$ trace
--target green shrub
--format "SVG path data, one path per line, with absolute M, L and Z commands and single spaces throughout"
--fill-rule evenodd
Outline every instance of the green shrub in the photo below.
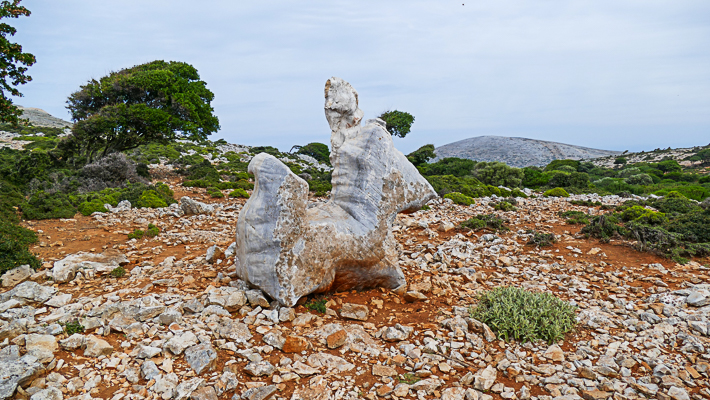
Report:
M 545 247 L 550 246 L 557 241 L 556 236 L 552 233 L 541 232 L 533 230 L 527 232 L 532 235 L 526 244 L 530 245 L 534 245 L 540 247 Z
M 36 219 L 71 218 L 76 214 L 77 210 L 70 200 L 68 195 L 61 193 L 48 194 L 42 190 L 33 194 L 21 207 L 23 214 L 26 219 Z
M 145 236 L 151 237 L 151 238 L 156 236 L 160 233 L 160 229 L 158 227 L 151 223 L 149 223 L 148 228 L 145 232 Z
M 29 251 L 29 246 L 37 242 L 37 237 L 35 232 L 15 224 L 15 222 L 4 218 L 0 220 L 0 276 L 6 272 L 19 266 L 27 264 L 34 269 L 39 268 L 41 264 L 34 254 Z
M 428 164 L 420 165 L 420 170 L 423 176 L 447 176 L 462 177 L 471 175 L 474 168 L 477 162 L 472 160 L 449 157 L 440 160 L 434 163 Z
M 614 214 L 605 214 L 596 216 L 580 231 L 588 237 L 592 236 L 598 238 L 603 242 L 608 242 L 612 237 L 619 236 L 625 236 L 628 232 L 624 227 L 619 224 L 620 220 L 618 216 Z
M 598 201 L 584 200 L 573 200 L 569 202 L 571 203 L 570 204 L 581 206 L 585 206 L 589 207 L 596 206 L 602 206 L 602 203 Z
M 502 211 L 506 212 L 511 211 L 515 211 L 518 209 L 510 203 L 506 201 L 501 201 L 499 202 L 494 204 L 493 206 L 494 210 Z
M 572 330 L 576 324 L 575 312 L 577 307 L 556 297 L 549 293 L 536 293 L 513 287 L 499 287 L 480 295 L 478 306 L 470 309 L 470 316 L 486 324 L 497 334 L 498 338 L 505 340 L 517 340 L 524 343 L 530 341 L 543 340 L 550 344 L 562 340 L 566 334 Z
M 207 189 L 207 193 L 213 198 L 223 198 L 224 196 L 224 194 L 219 189 L 212 187 L 208 187 Z
M 145 232 L 144 231 L 139 229 L 135 229 L 132 233 L 128 234 L 128 239 L 142 239 L 145 234 Z
M 477 215 L 461 223 L 460 226 L 463 228 L 474 230 L 474 231 L 486 228 L 496 231 L 507 231 L 511 229 L 505 225 L 508 221 L 507 220 L 494 214 L 486 214 L 488 215 L 480 214 L 482 215 Z
M 565 219 L 568 224 L 588 224 L 590 215 L 580 211 L 565 211 L 558 214 Z
M 556 171 L 554 170 L 563 171 L 574 172 L 579 171 L 580 161 L 576 160 L 564 159 L 554 160 L 545 167 L 544 171 Z
M 103 213 L 108 212 L 104 205 L 105 204 L 101 199 L 97 199 L 89 202 L 85 202 L 81 203 L 78 207 L 78 211 L 84 216 L 88 216 L 95 212 L 99 212 Z
M 326 305 L 328 300 L 324 297 L 320 297 L 322 298 L 314 298 L 310 301 L 304 304 L 305 308 L 310 310 L 320 312 L 318 313 L 325 314 L 327 310 L 327 309 Z
M 524 171 L 520 169 L 508 166 L 507 164 L 500 162 L 478 162 L 473 169 L 472 175 L 484 184 L 495 186 L 518 187 L 521 185 L 524 177 Z
M 568 193 L 565 189 L 558 187 L 552 189 L 545 191 L 543 195 L 546 197 L 569 197 Z
M 456 204 L 469 206 L 476 203 L 474 199 L 470 197 L 457 192 L 452 192 L 454 193 L 449 193 L 445 195 L 444 196 L 445 199 L 450 199 Z
M 644 186 L 653 184 L 653 180 L 650 175 L 642 173 L 630 176 L 625 180 L 627 184 L 634 185 L 644 185 Z
M 250 153 L 254 154 L 255 155 L 263 152 L 271 155 L 275 157 L 278 157 L 282 155 L 280 151 L 276 148 L 271 146 L 258 146 L 250 148 Z
M 161 208 L 169 206 L 164 199 L 154 190 L 145 190 L 140 197 L 135 207 L 146 208 Z
M 662 213 L 647 209 L 641 206 L 635 205 L 624 210 L 621 214 L 621 219 L 624 221 L 635 221 L 647 224 L 656 225 L 664 223 L 667 219 L 664 213 Z
M 118 267 L 117 267 L 110 272 L 110 275 L 115 278 L 120 278 L 124 276 L 125 276 L 126 272 L 124 268 L 120 266 Z
M 85 328 L 85 327 L 81 325 L 79 321 L 75 319 L 75 320 L 67 322 L 64 326 L 64 330 L 68 336 L 70 336 L 76 333 L 80 333 L 84 332 Z
M 309 187 L 309 191 L 314 192 L 315 196 L 321 197 L 326 196 L 328 192 L 332 190 L 332 185 L 330 182 L 321 180 L 315 180 L 315 179 L 308 182 Z
M 229 193 L 229 197 L 238 198 L 247 198 L 247 199 L 251 196 L 243 189 L 236 189 Z
M 435 148 L 433 144 L 428 144 L 421 147 L 415 151 L 407 155 L 407 158 L 413 165 L 418 167 L 423 166 L 431 159 L 436 157 L 435 151 L 434 153 Z

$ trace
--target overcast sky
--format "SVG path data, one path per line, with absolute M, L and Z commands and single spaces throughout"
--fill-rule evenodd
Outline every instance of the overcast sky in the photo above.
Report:
M 502 0 L 489 2 L 449 1 L 328 1 L 60 0 L 23 0 L 33 15 L 9 22 L 19 29 L 15 39 L 38 59 L 29 72 L 34 80 L 20 88 L 25 96 L 15 103 L 40 108 L 68 120 L 65 99 L 82 84 L 116 70 L 159 59 L 192 63 L 215 95 L 213 106 L 223 128 L 212 137 L 249 145 L 272 145 L 284 150 L 313 141 L 329 143 L 329 129 L 323 113 L 323 86 L 331 75 L 349 81 L 360 94 L 360 107 L 369 119 L 390 108 L 410 112 L 416 119 L 409 137 L 395 140 L 395 145 L 406 153 L 428 143 L 440 145 L 474 136 L 491 135 L 524 137 L 613 150 L 651 150 L 658 147 L 684 147 L 710 144 L 710 1 L 621 1 L 617 0 L 561 1 Z

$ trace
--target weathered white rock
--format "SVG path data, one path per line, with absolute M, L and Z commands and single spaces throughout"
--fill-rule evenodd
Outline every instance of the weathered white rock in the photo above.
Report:
M 27 354 L 31 355 L 37 358 L 39 362 L 43 363 L 51 361 L 54 357 L 54 353 L 58 350 L 58 345 L 55 337 L 51 335 L 30 334 L 25 336 L 25 345 L 27 350 Z
M 92 335 L 87 335 L 84 345 L 84 357 L 99 357 L 103 355 L 107 356 L 112 354 L 114 350 L 112 346 L 106 341 L 97 337 Z
M 394 289 L 407 283 L 398 264 L 398 253 L 391 225 L 398 212 L 418 209 L 437 194 L 402 153 L 396 150 L 382 120 L 370 120 L 364 127 L 360 125 L 363 113 L 358 107 L 358 94 L 346 81 L 333 77 L 325 85 L 325 113 L 331 128 L 331 162 L 334 167 L 331 200 L 307 209 L 308 184 L 275 157 L 262 153 L 252 159 L 248 168 L 255 176 L 256 188 L 239 215 L 237 226 L 236 272 L 240 278 L 253 284 L 284 305 L 293 306 L 299 298 L 310 293 L 327 291 L 333 289 L 346 290 L 380 286 Z
M 486 391 L 490 389 L 493 385 L 497 377 L 497 372 L 495 368 L 490 365 L 483 369 L 478 371 L 474 376 L 474 388 L 481 391 Z
M 356 304 L 348 303 L 344 303 L 340 311 L 340 315 L 345 318 L 363 321 L 367 320 L 369 314 L 369 310 L 367 306 Z
M 198 343 L 198 340 L 194 333 L 188 331 L 180 335 L 177 335 L 168 340 L 165 345 L 165 348 L 175 355 L 180 355 L 185 349 Z
M 56 288 L 49 286 L 44 286 L 32 281 L 26 281 L 17 285 L 12 289 L 4 293 L 0 294 L 0 304 L 12 299 L 16 300 L 22 304 L 33 303 L 43 303 L 50 299 L 57 291 Z
M 67 282 L 73 280 L 77 273 L 80 272 L 85 276 L 92 273 L 107 273 L 120 266 L 128 264 L 129 260 L 122 254 L 115 250 L 111 249 L 99 254 L 82 252 L 70 255 L 61 260 L 55 262 L 52 271 L 52 276 L 54 281 L 60 283 Z
M 268 376 L 272 375 L 276 368 L 270 363 L 267 361 L 263 360 L 261 361 L 257 361 L 248 363 L 244 368 L 244 372 L 252 376 L 258 377 L 259 376 Z
M 213 370 L 216 364 L 217 357 L 217 353 L 211 345 L 207 343 L 203 343 L 190 347 L 185 350 L 185 359 L 188 364 L 194 370 L 196 374 L 201 374 L 205 372 Z
M 63 400 L 64 397 L 62 392 L 58 389 L 54 387 L 48 387 L 50 388 L 43 389 L 39 391 L 31 396 L 30 400 Z
M 44 371 L 42 365 L 38 362 L 36 358 L 30 355 L 26 355 L 18 359 L 14 357 L 6 357 L 0 358 L 0 400 L 8 399 L 12 397 L 19 385 L 26 385 Z
M 3 287 L 13 287 L 27 279 L 31 276 L 33 272 L 29 265 L 22 265 L 4 273 L 0 279 Z

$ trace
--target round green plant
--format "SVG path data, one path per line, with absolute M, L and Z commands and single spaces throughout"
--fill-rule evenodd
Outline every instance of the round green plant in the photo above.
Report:
M 543 195 L 546 197 L 569 197 L 569 194 L 565 189 L 558 187 L 551 189 L 544 192 Z
M 480 295 L 478 305 L 470 310 L 470 316 L 486 324 L 497 334 L 498 338 L 508 341 L 517 340 L 524 343 L 530 341 L 543 340 L 550 344 L 562 340 L 566 333 L 570 332 L 576 324 L 575 312 L 577 307 L 556 297 L 550 293 L 536 293 L 514 287 L 499 287 Z

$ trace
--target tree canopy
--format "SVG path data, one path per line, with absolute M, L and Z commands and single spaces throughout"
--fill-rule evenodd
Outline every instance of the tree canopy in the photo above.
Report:
M 302 154 L 310 156 L 317 160 L 318 162 L 330 165 L 330 159 L 329 161 L 330 151 L 327 145 L 322 143 L 314 142 L 308 144 L 304 146 L 293 146 L 298 147 L 297 154 Z
M 406 112 L 395 110 L 391 111 L 387 111 L 383 113 L 378 117 L 386 122 L 386 129 L 391 135 L 403 138 L 410 132 L 414 120 L 414 116 Z
M 0 23 L 0 121 L 18 124 L 22 112 L 7 95 L 21 97 L 22 95 L 16 87 L 32 80 L 31 76 L 25 74 L 28 68 L 36 62 L 35 56 L 29 53 L 24 53 L 21 45 L 9 41 L 7 37 L 15 35 L 16 29 L 6 23 Z M 31 12 L 19 4 L 21 0 L 5 0 L 0 3 L 0 20 L 4 18 L 17 18 L 21 16 L 29 16 Z
M 211 102 L 215 96 L 200 79 L 196 69 L 188 63 L 158 60 L 111 73 L 97 81 L 93 79 L 68 97 L 67 106 L 75 123 L 72 133 L 73 146 L 67 145 L 63 147 L 75 149 L 90 161 L 96 156 L 129 149 L 152 142 L 165 143 L 180 138 L 201 141 L 220 128 L 218 119 L 213 113 Z
M 411 153 L 407 155 L 408 160 L 415 166 L 420 166 L 425 164 L 431 159 L 436 157 L 435 151 L 434 153 L 435 148 L 433 144 L 428 144 L 423 146 Z

